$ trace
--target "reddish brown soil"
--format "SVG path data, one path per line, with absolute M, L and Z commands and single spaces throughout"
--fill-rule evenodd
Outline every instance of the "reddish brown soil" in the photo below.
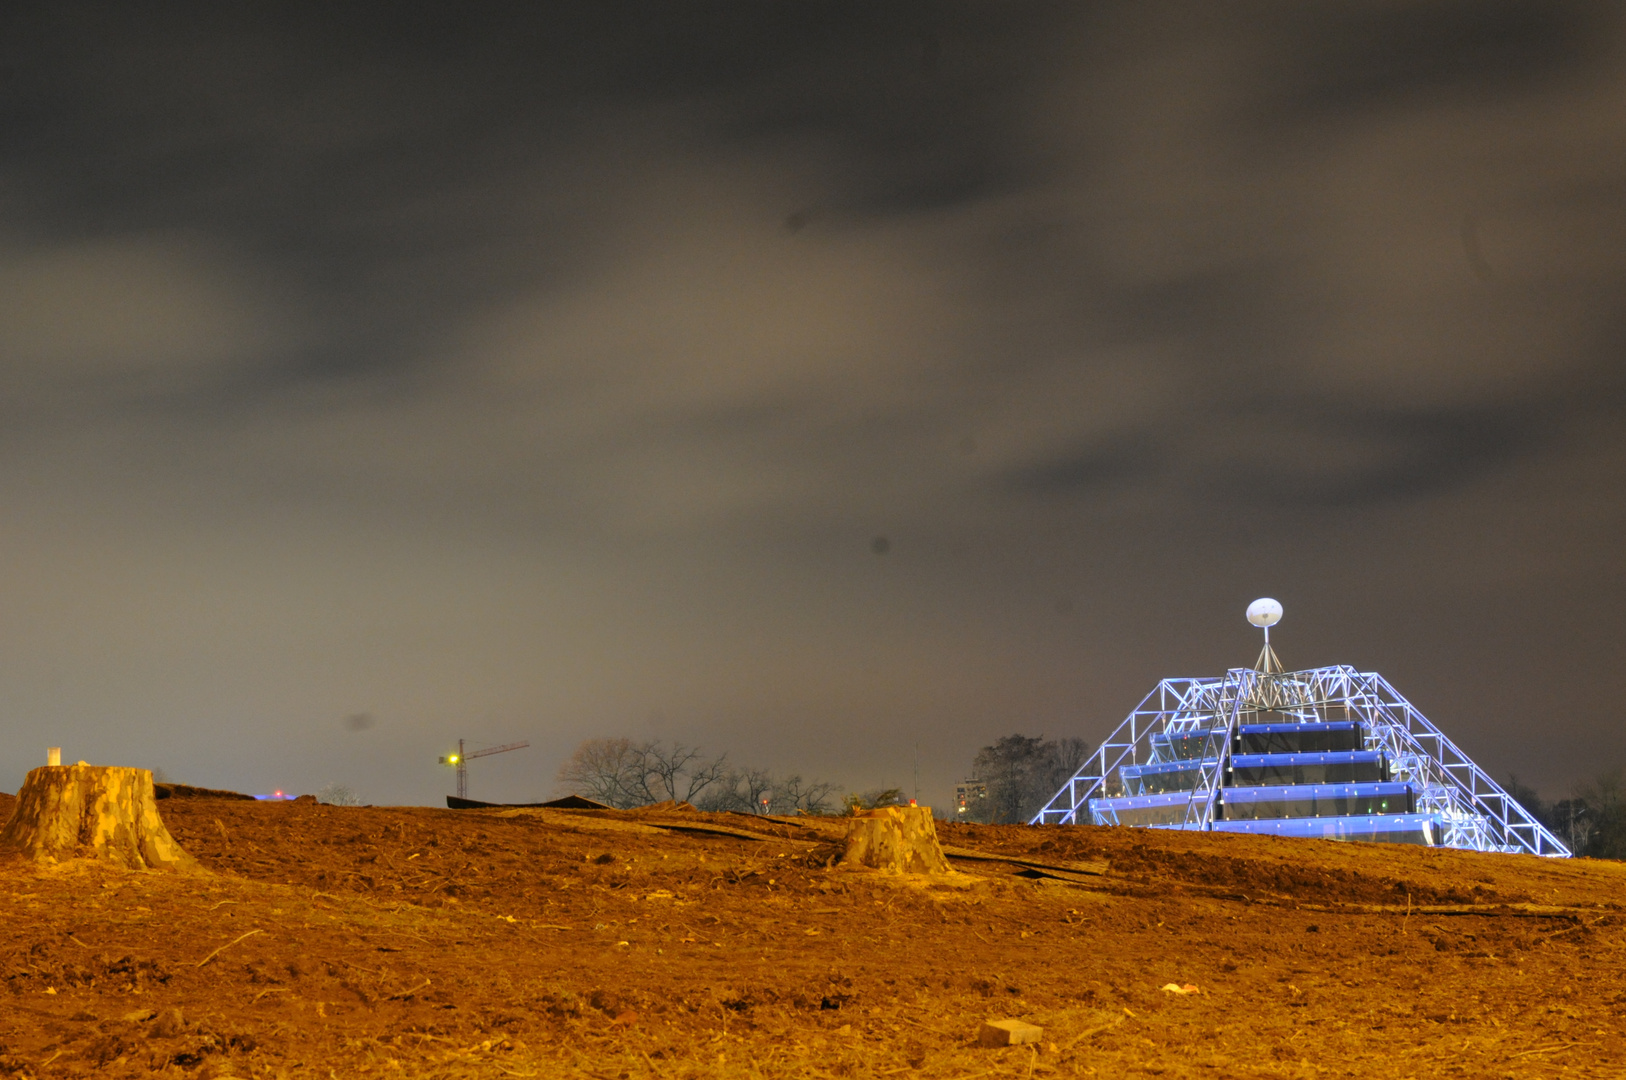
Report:
M 159 804 L 173 833 L 209 873 L 123 873 L 98 864 L 0 865 L 0 1075 L 390 1076 L 639 1078 L 653 1076 L 1544 1077 L 1626 1075 L 1623 865 L 1380 846 L 1131 830 L 943 826 L 950 848 L 1043 863 L 1052 877 L 1024 877 L 1020 862 L 955 858 L 960 877 L 925 881 L 825 868 L 843 825 L 683 813 L 523 812 L 353 808 L 173 797 Z M 1007 1016 L 1044 1026 L 1041 1045 L 990 1050 L 974 1044 L 982 1020 Z M 664 830 L 675 823 L 749 833 Z M 1183 996 L 1159 990 L 1170 983 L 1200 988 Z

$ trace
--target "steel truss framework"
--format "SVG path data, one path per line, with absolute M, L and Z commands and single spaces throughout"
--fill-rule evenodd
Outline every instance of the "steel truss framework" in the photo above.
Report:
M 1032 820 L 1032 824 L 1120 823 L 1110 804 L 1092 810 L 1091 799 L 1106 802 L 1128 794 L 1124 771 L 1159 761 L 1154 736 L 1167 747 L 1171 738 L 1180 740 L 1187 762 L 1179 793 L 1162 797 L 1166 816 L 1153 827 L 1208 831 L 1214 827 L 1223 781 L 1239 725 L 1251 719 L 1303 724 L 1349 719 L 1360 723 L 1366 751 L 1382 751 L 1394 781 L 1409 784 L 1415 793 L 1415 813 L 1433 819 L 1440 847 L 1567 857 L 1571 852 L 1381 676 L 1341 665 L 1295 672 L 1231 669 L 1222 679 L 1163 679 Z

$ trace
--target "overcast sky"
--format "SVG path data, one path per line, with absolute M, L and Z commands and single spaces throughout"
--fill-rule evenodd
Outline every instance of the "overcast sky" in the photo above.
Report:
M 159 767 L 172 779 L 257 792 L 345 783 L 376 803 L 437 803 L 452 780 L 434 761 L 460 738 L 532 746 L 472 765 L 472 795 L 498 800 L 548 795 L 562 757 L 593 735 L 674 739 L 855 788 L 899 784 L 943 805 L 979 746 L 1009 732 L 1102 739 L 1162 676 L 1218 675 L 1258 653 L 1244 606 L 1269 594 L 1287 608 L 1273 641 L 1289 669 L 1341 662 L 1382 673 L 1487 769 L 1557 795 L 1626 758 L 1619 685 L 1626 628 L 1626 28 L 1618 4 L 1516 3 L 602 3 L 572 5 L 250 5 L 5 4 L 0 25 L 0 786 L 11 791 L 54 744 L 71 760 Z

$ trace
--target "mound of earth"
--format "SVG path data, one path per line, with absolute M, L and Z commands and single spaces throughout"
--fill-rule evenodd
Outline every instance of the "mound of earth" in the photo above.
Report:
M 161 800 L 171 798 L 204 798 L 254 801 L 254 796 L 226 790 L 205 788 L 170 782 L 155 782 L 154 787 L 155 799 Z
M 581 1077 L 1360 1076 L 1598 1076 L 1626 1070 L 1622 1022 L 1623 865 L 1234 835 L 1087 828 L 940 826 L 954 874 L 910 877 L 836 868 L 845 824 L 837 819 L 774 819 L 663 807 L 642 811 L 368 808 L 178 796 L 160 804 L 165 824 L 208 874 L 129 873 L 91 862 L 0 864 L 0 1076 L 294 1076 Z M 987 1019 L 1020 1019 L 1044 1028 L 1039 1043 L 990 1050 L 977 1037 Z

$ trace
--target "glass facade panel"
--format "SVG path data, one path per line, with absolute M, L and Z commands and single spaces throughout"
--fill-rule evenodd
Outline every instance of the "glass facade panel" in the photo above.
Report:
M 1355 751 L 1364 749 L 1364 734 L 1361 725 L 1351 722 L 1276 724 L 1244 724 L 1239 727 L 1234 751 L 1241 754 L 1259 754 Z
M 1443 831 L 1438 820 L 1428 815 L 1409 814 L 1402 815 L 1240 820 L 1216 820 L 1211 827 L 1215 831 L 1373 842 L 1406 843 L 1434 846 L 1439 844 Z
M 1146 796 L 1094 799 L 1090 800 L 1090 816 L 1093 824 L 1146 826 L 1178 824 L 1184 821 L 1191 801 L 1189 792 L 1176 792 Z
M 1232 755 L 1229 776 L 1230 785 L 1241 786 L 1359 783 L 1388 781 L 1387 763 L 1381 750 L 1319 753 Z
M 1187 761 L 1153 762 L 1140 765 L 1125 765 L 1119 771 L 1124 789 L 1128 795 L 1148 795 L 1174 791 L 1191 791 L 1199 782 L 1202 765 L 1217 766 L 1217 758 L 1206 761 Z
M 1152 751 L 1152 760 L 1160 762 L 1175 761 L 1196 761 L 1215 758 L 1223 749 L 1227 736 L 1224 728 L 1182 732 L 1158 732 L 1151 735 L 1149 740 Z
M 1406 814 L 1415 812 L 1415 795 L 1410 785 L 1397 783 L 1362 783 L 1358 784 L 1314 784 L 1282 786 L 1227 788 L 1222 791 L 1221 816 L 1228 820 L 1252 820 L 1272 818 L 1306 818 Z

